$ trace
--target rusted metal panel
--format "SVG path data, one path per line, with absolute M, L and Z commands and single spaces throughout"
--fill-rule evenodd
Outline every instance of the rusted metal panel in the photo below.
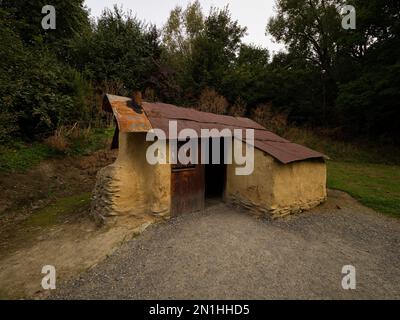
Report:
M 141 107 L 134 106 L 129 98 L 120 97 L 111 95 L 107 95 L 108 100 L 111 106 L 113 112 L 118 123 L 119 130 L 122 132 L 148 132 L 152 127 L 148 118 Z
M 265 141 L 255 140 L 255 147 L 259 149 L 264 151 L 284 164 L 287 164 L 293 162 L 307 159 L 320 158 L 326 157 L 318 152 L 298 144 L 293 143 L 289 142 L 285 143 L 270 141 Z
M 121 132 L 146 132 L 153 128 L 157 128 L 162 129 L 169 137 L 169 122 L 173 120 L 177 121 L 177 131 L 179 132 L 183 129 L 193 129 L 199 137 L 202 129 L 216 129 L 221 130 L 226 128 L 231 130 L 238 129 L 243 130 L 242 137 L 245 138 L 245 129 L 255 129 L 255 147 L 269 154 L 284 164 L 292 162 L 315 158 L 329 158 L 323 154 L 300 145 L 291 142 L 269 131 L 254 121 L 246 118 L 218 115 L 187 108 L 178 107 L 173 105 L 161 103 L 148 103 L 144 102 L 142 106 L 143 111 L 136 111 L 131 107 L 129 98 L 107 95 L 107 100 L 104 106 L 106 110 L 111 107 L 117 119 Z M 176 138 L 174 135 L 170 138 Z
M 194 168 L 185 168 L 181 169 L 173 168 L 171 178 L 171 215 L 176 216 L 187 213 L 203 210 L 204 208 L 205 197 L 204 170 L 204 165 L 195 165 Z
M 200 123 L 216 124 L 224 126 L 230 126 L 240 128 L 265 129 L 263 127 L 252 120 L 240 117 L 235 117 L 223 115 L 219 115 L 211 113 L 199 111 L 194 109 L 188 108 L 177 107 L 173 105 L 160 103 L 143 103 L 143 107 L 145 111 L 149 118 L 164 118 L 178 120 L 187 120 L 195 122 Z
M 255 139 L 256 140 L 264 141 L 279 142 L 283 143 L 287 143 L 291 142 L 265 129 L 262 130 L 255 130 L 255 135 L 254 133 Z

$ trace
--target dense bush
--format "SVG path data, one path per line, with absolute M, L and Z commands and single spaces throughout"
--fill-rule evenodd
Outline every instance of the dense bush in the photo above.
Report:
M 364 138 L 383 142 L 400 143 L 399 119 L 400 65 L 400 2 L 395 0 L 346 1 L 357 8 L 357 30 L 345 30 L 341 28 L 340 6 L 346 4 L 344 0 L 276 1 L 276 15 L 268 22 L 267 33 L 285 45 L 287 50 L 270 57 L 267 49 L 242 43 L 247 30 L 232 17 L 228 7 L 220 9 L 214 8 L 205 16 L 198 1 L 190 2 L 186 8 L 176 7 L 162 29 L 144 23 L 129 12 L 115 6 L 112 10 L 106 9 L 96 21 L 90 21 L 82 0 L 55 0 L 51 3 L 57 8 L 57 30 L 45 30 L 41 28 L 41 9 L 45 2 L 40 0 L 3 0 L 0 12 L 0 141 L 4 142 L 16 136 L 26 139 L 48 138 L 58 128 L 78 123 L 82 127 L 102 125 L 108 119 L 101 111 L 103 93 L 130 95 L 133 90 L 142 90 L 146 99 L 197 107 L 203 110 L 225 114 L 253 116 L 265 124 L 269 113 L 282 114 L 286 123 L 309 127 L 322 127 L 341 139 Z M 269 124 L 279 128 L 279 123 Z
M 60 125 L 73 123 L 77 121 L 87 122 L 90 116 L 87 98 L 90 93 L 88 84 L 76 70 L 61 60 L 55 48 L 63 45 L 59 38 L 44 40 L 42 28 L 35 28 L 38 18 L 33 14 L 29 17 L 27 9 L 33 7 L 33 2 L 15 2 L 15 7 L 6 1 L 3 8 L 0 12 L 0 57 L 0 111 L 2 120 L 0 124 L 0 139 L 5 142 L 9 137 L 18 135 L 25 139 L 33 139 L 48 135 Z M 66 37 L 72 37 L 71 33 L 66 33 L 62 39 L 66 42 Z M 21 7 L 25 3 L 28 7 Z M 60 32 L 65 29 L 59 27 Z M 8 7 L 8 11 L 3 9 Z M 32 28 L 28 28 L 32 24 Z
M 207 112 L 210 112 L 218 114 L 226 114 L 228 110 L 228 106 L 229 106 L 228 102 L 224 97 L 220 95 L 213 89 L 209 88 L 205 88 L 201 94 L 199 98 L 198 105 L 199 110 Z
M 88 85 L 77 71 L 65 64 L 60 64 L 54 54 L 47 49 L 37 48 L 26 48 L 21 45 L 18 38 L 14 36 L 2 42 L 1 46 L 7 47 L 10 51 L 1 49 L 0 70 L 1 76 L 0 80 L 1 110 L 2 117 L 8 117 L 10 121 L 2 121 L 0 125 L 5 129 L 12 125 L 15 131 L 27 138 L 33 138 L 37 135 L 49 133 L 59 125 L 71 123 L 78 121 L 88 121 L 89 114 L 86 100 L 89 92 Z

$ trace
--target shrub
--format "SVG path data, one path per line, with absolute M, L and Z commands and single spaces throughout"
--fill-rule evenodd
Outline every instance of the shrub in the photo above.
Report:
M 6 111 L 0 110 L 0 141 L 2 144 L 6 144 L 10 142 L 9 139 L 12 135 L 14 133 L 18 130 L 17 121 L 17 116 L 14 114 Z
M 114 130 L 113 128 L 101 129 L 93 129 L 91 126 L 83 127 L 76 123 L 71 126 L 61 126 L 55 130 L 53 135 L 44 140 L 44 144 L 53 151 L 58 154 L 75 155 L 82 155 L 89 154 L 94 151 L 104 148 L 108 145 L 110 145 Z
M 158 101 L 157 95 L 156 94 L 154 90 L 155 89 L 147 88 L 146 88 L 144 92 L 143 99 L 145 101 L 150 102 L 154 102 Z
M 202 91 L 198 103 L 198 109 L 202 111 L 215 113 L 218 114 L 226 114 L 229 105 L 227 100 L 222 96 L 217 93 L 214 89 L 210 88 L 207 88 Z
M 56 130 L 55 131 L 53 135 L 45 139 L 45 144 L 55 151 L 62 153 L 67 153 L 71 144 L 68 139 L 64 127 L 61 127 Z
M 238 97 L 235 101 L 235 102 L 231 107 L 229 113 L 231 115 L 237 117 L 242 117 L 245 115 L 247 108 L 246 102 L 240 97 Z
M 281 135 L 286 132 L 288 127 L 287 114 L 277 112 L 273 110 L 272 103 L 268 103 L 264 104 L 259 104 L 252 110 L 251 114 L 251 118 L 268 129 L 273 132 Z

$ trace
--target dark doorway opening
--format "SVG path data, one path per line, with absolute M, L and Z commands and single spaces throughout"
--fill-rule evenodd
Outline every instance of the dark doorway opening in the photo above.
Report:
M 218 200 L 222 200 L 224 195 L 226 180 L 226 164 L 224 164 L 224 146 L 223 144 L 224 140 L 220 138 L 209 138 L 209 159 L 208 164 L 204 164 L 205 170 L 205 194 L 206 200 L 213 199 Z M 220 164 L 212 164 L 213 154 L 212 147 L 213 139 L 218 139 L 220 143 Z

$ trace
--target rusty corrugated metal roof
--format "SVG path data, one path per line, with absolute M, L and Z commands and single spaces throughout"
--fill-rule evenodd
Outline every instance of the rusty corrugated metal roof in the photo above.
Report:
M 144 112 L 142 108 L 139 108 L 133 105 L 130 98 L 123 97 L 111 95 L 106 95 L 106 99 L 105 103 L 110 103 L 106 105 L 107 109 L 111 108 L 117 121 L 120 132 L 148 132 L 152 127 L 150 123 L 148 118 Z
M 221 130 L 225 128 L 232 129 L 255 129 L 255 147 L 269 154 L 284 164 L 314 158 L 326 158 L 323 154 L 298 144 L 293 143 L 267 130 L 262 126 L 249 118 L 227 116 L 204 112 L 188 108 L 184 108 L 162 103 L 150 103 L 144 102 L 142 106 L 142 110 L 138 110 L 132 107 L 130 98 L 111 95 L 107 95 L 105 101 L 107 110 L 111 108 L 115 115 L 121 132 L 146 132 L 153 128 L 160 128 L 169 136 L 169 121 L 173 120 L 177 120 L 178 131 L 189 128 L 194 130 L 200 136 L 200 129 L 216 129 Z

